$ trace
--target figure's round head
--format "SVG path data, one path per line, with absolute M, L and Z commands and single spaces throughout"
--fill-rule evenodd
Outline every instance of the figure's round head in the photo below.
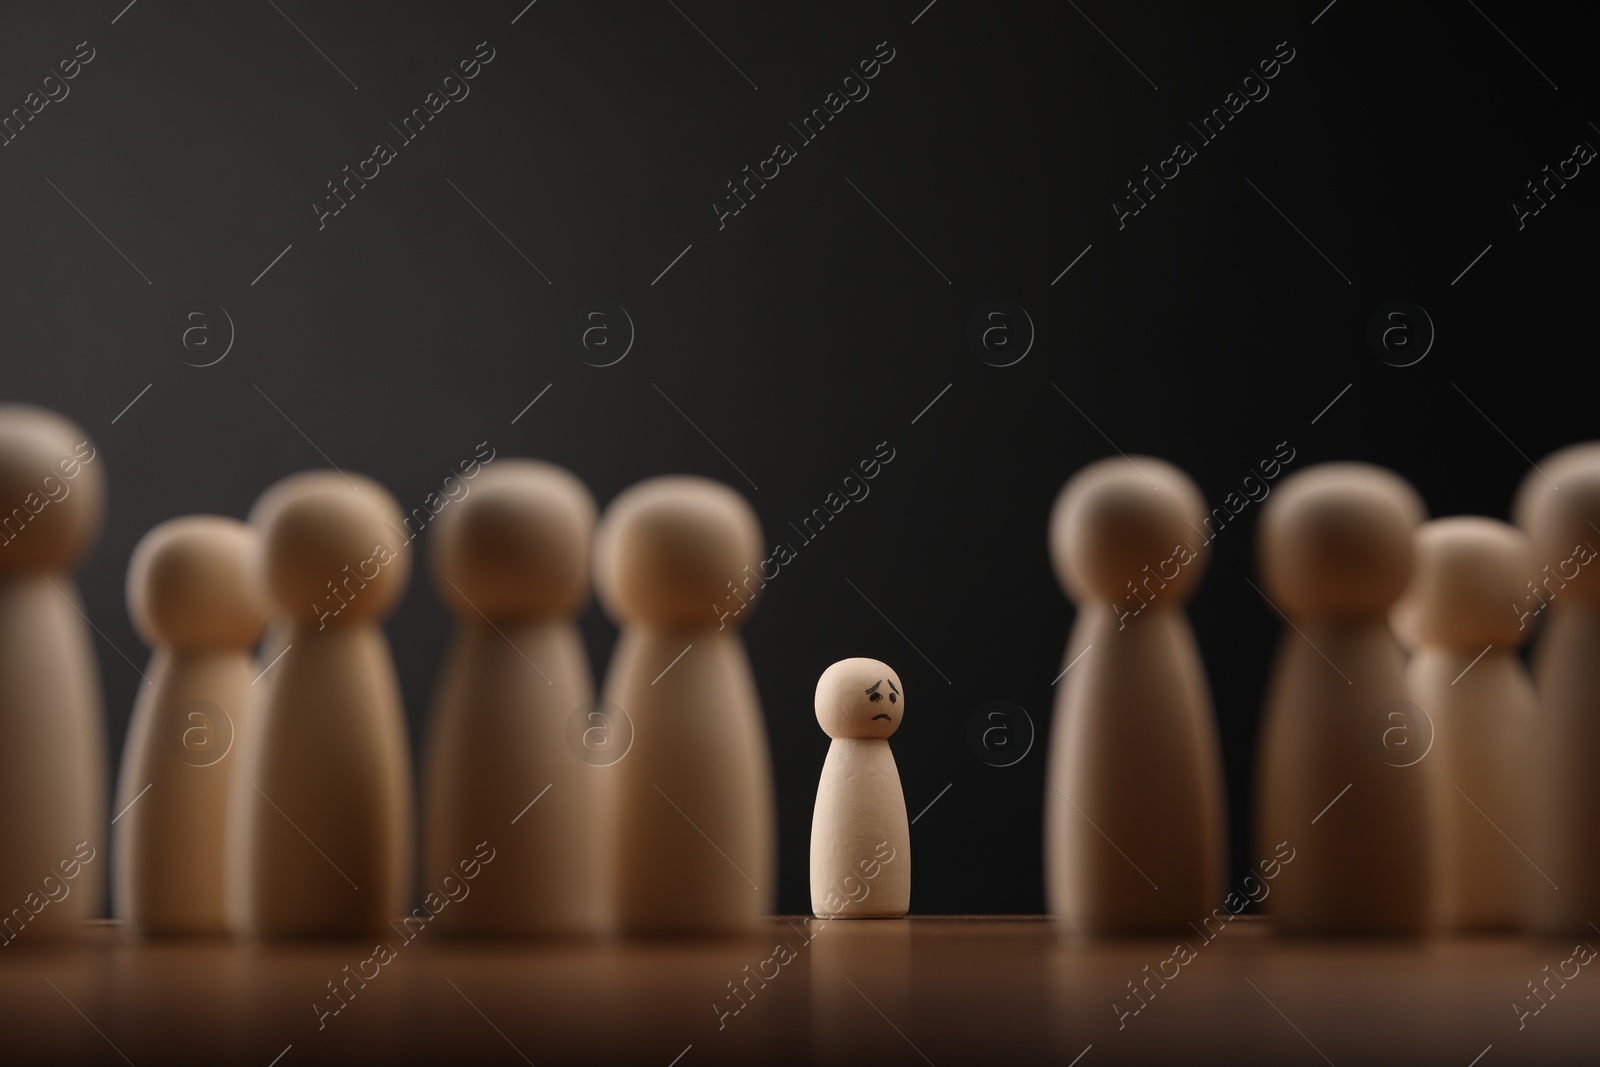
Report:
M 1401 643 L 1411 650 L 1426 645 L 1479 649 L 1490 643 L 1506 648 L 1518 647 L 1532 631 L 1520 622 L 1515 608 L 1526 596 L 1525 584 L 1534 574 L 1532 543 L 1523 532 L 1508 524 L 1483 517 L 1459 516 L 1424 523 L 1416 529 L 1414 566 L 1408 589 L 1390 612 L 1391 626 Z
M 325 626 L 375 620 L 387 615 L 403 593 L 410 573 L 410 547 L 400 527 L 401 511 L 391 495 L 379 483 L 359 474 L 317 469 L 286 477 L 261 494 L 248 518 L 263 540 L 257 573 L 273 611 L 299 622 L 320 621 Z
M 88 436 L 74 423 L 51 411 L 31 405 L 0 405 L 0 572 L 26 570 L 66 570 L 74 566 L 93 544 L 101 529 L 105 506 L 104 466 Z
M 479 611 L 490 620 L 570 616 L 587 602 L 590 571 L 590 549 L 597 511 L 591 493 L 575 475 L 553 464 L 528 459 L 504 458 L 481 470 L 460 500 L 447 504 L 438 520 L 432 554 L 433 574 L 440 597 L 460 617 L 477 620 Z
M 1513 519 L 1531 538 L 1537 562 L 1533 576 L 1536 586 L 1548 575 L 1557 574 L 1567 584 L 1553 587 L 1569 602 L 1600 602 L 1600 561 L 1595 561 L 1596 549 L 1600 549 L 1600 442 L 1589 442 L 1566 447 L 1545 458 L 1524 478 L 1513 506 Z
M 1206 562 L 1207 547 L 1198 532 L 1204 517 L 1204 501 L 1192 480 L 1179 468 L 1163 460 L 1145 456 L 1115 457 L 1092 462 L 1072 476 L 1060 492 L 1051 513 L 1049 532 L 1052 560 L 1058 578 L 1072 600 L 1117 601 L 1128 595 L 1128 582 L 1138 587 L 1153 575 L 1157 576 L 1148 588 L 1175 605 L 1187 600 L 1197 586 Z
M 606 509 L 596 534 L 594 563 L 596 586 L 606 610 L 614 619 L 670 626 L 706 626 L 718 620 L 719 604 L 733 609 L 741 602 L 730 589 L 730 582 L 748 602 L 760 586 L 759 566 L 762 560 L 762 533 L 755 512 L 740 494 L 722 483 L 694 476 L 664 476 L 646 480 L 623 491 Z M 733 621 L 744 622 L 743 611 Z
M 817 684 L 814 701 L 817 718 L 824 732 L 833 738 L 887 738 L 897 730 L 904 715 L 904 695 L 901 680 L 887 664 L 871 658 L 850 658 L 834 663 L 823 672 Z
M 266 623 L 266 609 L 253 577 L 260 542 L 255 530 L 239 520 L 220 516 L 192 515 L 166 521 L 148 531 L 133 550 L 125 583 L 131 621 L 145 644 L 183 650 L 214 648 L 252 649 L 260 639 Z
M 1425 518 L 1424 502 L 1408 482 L 1389 470 L 1362 463 L 1325 463 L 1288 476 L 1262 511 L 1258 545 L 1260 570 L 1268 595 L 1290 617 L 1361 618 L 1382 617 L 1405 590 L 1413 568 L 1415 527 Z

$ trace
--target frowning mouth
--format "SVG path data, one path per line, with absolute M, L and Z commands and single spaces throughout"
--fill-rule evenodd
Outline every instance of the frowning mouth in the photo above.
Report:
M 881 713 L 872 717 L 872 722 L 878 719 L 882 719 L 892 721 L 892 718 L 886 713 Z

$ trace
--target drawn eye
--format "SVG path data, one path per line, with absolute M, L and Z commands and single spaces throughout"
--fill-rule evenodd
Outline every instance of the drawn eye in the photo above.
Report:
M 896 695 L 892 691 L 889 697 L 891 704 L 897 703 L 897 699 Z
M 882 698 L 882 693 L 872 693 L 869 698 L 871 702 L 879 702 Z

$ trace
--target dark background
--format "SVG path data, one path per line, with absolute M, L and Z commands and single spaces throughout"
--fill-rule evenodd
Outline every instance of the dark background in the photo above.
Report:
M 773 745 L 781 821 L 780 911 L 804 912 L 810 808 L 827 743 L 810 709 L 816 675 L 838 657 L 885 658 L 905 679 L 911 717 L 893 741 L 911 815 L 949 788 L 914 826 L 917 913 L 1041 911 L 1041 817 L 1050 706 L 1072 610 L 1052 577 L 1044 540 L 1049 504 L 1072 471 L 1116 450 L 1165 456 L 1193 475 L 1212 506 L 1287 440 L 1298 468 L 1345 457 L 1387 464 L 1414 481 L 1434 514 L 1504 514 L 1529 461 L 1595 432 L 1590 258 L 1600 180 L 1586 169 L 1519 232 L 1509 200 L 1581 139 L 1597 145 L 1589 40 L 1559 13 L 1496 2 L 1447 4 L 1000 5 L 951 0 L 761 8 L 715 0 L 652 3 L 334 4 L 97 2 L 6 7 L 0 32 L 0 110 L 9 112 L 85 39 L 97 56 L 0 154 L 0 397 L 60 409 L 94 436 L 111 483 L 110 524 L 80 577 L 104 676 L 114 761 L 131 708 L 145 651 L 127 623 L 122 581 L 131 546 L 155 522 L 190 511 L 241 515 L 275 478 L 330 462 L 377 477 L 409 511 L 486 438 L 501 454 L 544 457 L 578 472 L 603 505 L 635 480 L 679 470 L 719 478 L 745 492 L 776 540 L 885 440 L 897 458 L 772 584 L 746 630 Z M 1258 504 L 1221 532 L 1191 613 L 1211 677 L 1226 761 L 1236 869 L 1255 859 L 1248 833 L 1255 728 L 1278 619 L 1247 584 Z M 722 231 L 711 204 L 885 39 L 896 58 Z M 417 744 L 450 622 L 420 569 L 389 626 Z M 1420 364 L 1391 367 L 1365 341 L 1369 315 L 1396 298 L 1424 306 L 1439 336 Z M 1015 766 L 987 766 L 966 740 L 974 711 L 996 698 L 1025 708 L 1040 736 Z M 968 342 L 969 317 L 990 299 L 1025 307 L 1038 336 L 1015 366 L 988 366 Z M 1188 130 L 1283 40 L 1296 56 L 1210 146 Z M 389 130 L 485 39 L 496 57 L 411 145 Z M 1110 203 L 1182 138 L 1199 156 L 1120 232 Z M 320 232 L 311 204 L 383 139 L 399 156 Z M 219 305 L 232 317 L 236 343 L 223 362 L 180 341 L 189 311 Z M 624 342 L 623 306 L 638 332 L 626 360 L 581 342 L 596 310 Z M 598 677 L 615 631 L 594 606 L 582 621 Z

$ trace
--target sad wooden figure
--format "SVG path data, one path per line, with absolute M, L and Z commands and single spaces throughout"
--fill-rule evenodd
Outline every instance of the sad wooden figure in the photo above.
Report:
M 905 708 L 903 686 L 892 668 L 875 659 L 855 658 L 835 662 L 820 676 L 815 695 L 816 716 L 824 731 L 833 738 L 819 781 L 810 845 L 811 908 L 818 917 L 861 918 L 903 918 L 909 910 L 911 872 L 907 812 L 898 772 L 887 738 L 900 726 Z

